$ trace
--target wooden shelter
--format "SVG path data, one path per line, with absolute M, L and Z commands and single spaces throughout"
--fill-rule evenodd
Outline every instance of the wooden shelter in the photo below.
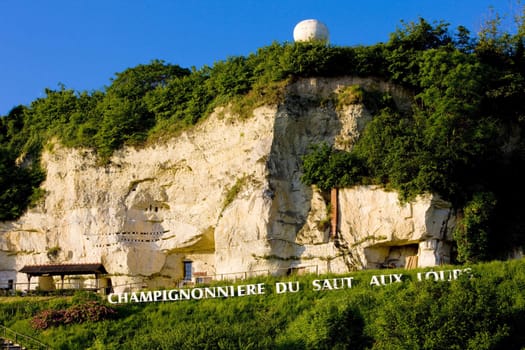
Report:
M 26 273 L 28 280 L 28 290 L 29 290 L 31 278 L 34 276 L 61 276 L 61 289 L 63 289 L 65 276 L 78 275 L 88 275 L 95 274 L 96 286 L 98 287 L 99 276 L 102 275 L 107 274 L 107 272 L 103 265 L 99 263 L 86 263 L 82 264 L 60 264 L 38 265 L 26 265 L 18 272 Z

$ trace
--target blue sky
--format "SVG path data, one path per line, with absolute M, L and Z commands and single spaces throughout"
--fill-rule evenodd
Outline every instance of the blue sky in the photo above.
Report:
M 5 115 L 17 104 L 27 105 L 36 98 L 43 97 L 45 88 L 57 89 L 60 84 L 78 91 L 104 90 L 117 72 L 158 59 L 185 67 L 209 65 L 232 56 L 247 55 L 273 42 L 291 42 L 294 25 L 304 19 L 315 18 L 326 24 L 330 32 L 330 43 L 340 46 L 368 45 L 387 41 L 390 34 L 400 26 L 402 19 L 406 22 L 415 21 L 422 17 L 429 21 L 445 20 L 452 29 L 462 24 L 475 33 L 489 16 L 491 7 L 500 14 L 511 14 L 517 11 L 517 0 L 281 0 L 235 0 L 229 1 L 195 0 L 0 0 L 0 115 Z

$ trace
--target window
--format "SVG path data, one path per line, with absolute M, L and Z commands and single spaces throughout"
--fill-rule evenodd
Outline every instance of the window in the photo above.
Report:
M 184 280 L 187 281 L 191 280 L 192 278 L 192 261 L 185 261 L 183 262 L 184 266 Z

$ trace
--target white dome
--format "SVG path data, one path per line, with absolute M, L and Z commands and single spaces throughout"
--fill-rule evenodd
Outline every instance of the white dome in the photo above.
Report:
M 323 23 L 317 20 L 313 19 L 310 19 L 299 22 L 295 27 L 293 32 L 294 42 L 317 41 L 323 41 L 328 42 L 329 38 L 329 34 L 328 29 Z

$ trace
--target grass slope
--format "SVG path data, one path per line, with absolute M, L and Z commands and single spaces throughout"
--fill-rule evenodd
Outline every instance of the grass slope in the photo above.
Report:
M 96 296 L 78 294 L 71 298 L 33 299 L 29 297 L 6 299 L 0 304 L 0 318 L 5 325 L 23 333 L 37 338 L 57 349 L 483 349 L 524 349 L 525 335 L 522 330 L 525 325 L 525 259 L 506 262 L 495 262 L 473 265 L 471 275 L 463 274 L 455 281 L 418 281 L 417 272 L 424 276 L 428 270 L 379 270 L 358 272 L 346 275 L 353 277 L 352 288 L 315 291 L 313 280 L 345 277 L 341 276 L 303 276 L 250 280 L 242 283 L 265 283 L 265 294 L 230 298 L 117 305 L 117 318 L 98 322 L 63 325 L 42 330 L 32 330 L 30 320 L 37 312 L 47 309 L 61 309 L 84 303 Z M 373 276 L 402 274 L 401 281 L 383 286 L 370 285 Z M 279 282 L 299 282 L 300 290 L 295 293 L 276 293 L 275 284 Z M 451 270 L 458 267 L 438 267 L 435 271 Z

